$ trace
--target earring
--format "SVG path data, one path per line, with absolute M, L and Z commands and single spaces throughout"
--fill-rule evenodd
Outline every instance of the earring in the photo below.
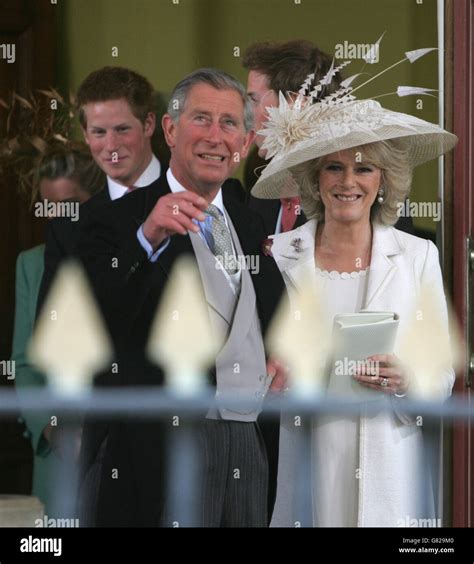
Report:
M 385 195 L 384 189 L 385 188 L 381 187 L 380 188 L 378 191 L 378 196 L 377 200 L 379 204 L 383 204 L 384 200 L 384 193 Z

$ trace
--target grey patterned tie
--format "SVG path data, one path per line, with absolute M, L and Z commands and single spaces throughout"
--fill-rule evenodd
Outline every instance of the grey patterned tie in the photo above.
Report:
M 212 225 L 211 230 L 214 242 L 214 247 L 213 252 L 221 264 L 224 270 L 230 274 L 235 274 L 237 271 L 237 267 L 231 239 L 230 233 L 223 216 L 219 209 L 215 206 L 211 204 L 204 212 L 212 217 Z

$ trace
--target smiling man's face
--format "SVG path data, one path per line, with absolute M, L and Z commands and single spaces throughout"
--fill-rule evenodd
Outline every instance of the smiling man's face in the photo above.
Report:
M 83 131 L 85 139 L 90 148 L 92 156 L 100 168 L 111 178 L 123 186 L 132 186 L 146 169 L 152 157 L 151 142 L 150 140 L 155 127 L 155 118 L 153 114 L 148 114 L 144 124 L 133 114 L 130 106 L 125 99 L 86 103 L 83 108 L 86 120 L 86 127 Z
M 245 131 L 244 120 L 244 103 L 238 92 L 230 89 L 219 90 L 205 83 L 197 83 L 188 93 L 183 111 L 175 123 L 167 113 L 163 119 L 163 128 L 171 153 L 170 167 L 177 180 L 187 189 L 203 194 L 208 194 L 219 189 L 225 180 L 231 176 L 238 166 L 241 159 L 246 157 L 254 133 Z

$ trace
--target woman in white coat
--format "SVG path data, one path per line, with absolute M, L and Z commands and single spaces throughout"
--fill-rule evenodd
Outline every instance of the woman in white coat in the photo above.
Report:
M 302 96 L 293 105 L 280 97 L 280 107 L 271 109 L 269 122 L 262 131 L 272 159 L 252 191 L 254 196 L 268 198 L 300 196 L 303 210 L 310 221 L 298 229 L 274 236 L 271 251 L 293 296 L 309 278 L 320 290 L 331 324 L 334 315 L 358 312 L 364 310 L 397 312 L 400 319 L 398 335 L 402 334 L 417 302 L 420 288 L 429 286 L 435 291 L 447 326 L 447 313 L 437 249 L 433 243 L 399 231 L 392 227 L 410 189 L 413 167 L 441 154 L 454 146 L 456 137 L 435 125 L 407 115 L 388 111 L 375 101 L 344 98 L 344 91 L 336 106 L 324 101 L 309 106 Z M 404 398 L 410 395 L 412 376 L 395 354 L 378 354 L 367 359 L 379 366 L 376 375 L 360 373 L 353 376 L 360 385 L 380 392 L 393 409 L 366 414 L 361 401 L 357 414 L 350 416 L 319 416 L 311 425 L 313 493 L 313 521 L 315 526 L 400 526 L 435 517 L 434 498 L 429 499 L 430 487 L 424 487 L 424 503 L 420 497 L 420 485 L 430 480 L 422 465 L 423 441 L 421 429 L 414 418 L 403 412 Z M 295 506 L 296 460 L 293 421 L 282 418 L 278 488 L 272 526 L 294 526 L 299 521 Z M 454 381 L 454 372 L 448 368 L 440 378 L 439 390 L 443 397 L 449 397 Z

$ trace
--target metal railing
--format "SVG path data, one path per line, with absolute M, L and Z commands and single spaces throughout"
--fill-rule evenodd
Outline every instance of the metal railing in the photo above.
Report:
M 197 396 L 183 397 L 170 392 L 163 388 L 139 387 L 132 389 L 94 389 L 77 397 L 66 397 L 47 389 L 22 390 L 20 400 L 14 390 L 6 390 L 0 397 L 0 417 L 17 414 L 20 409 L 32 412 L 53 411 L 63 421 L 59 451 L 59 463 L 54 502 L 54 514 L 66 517 L 75 516 L 75 511 L 78 470 L 77 459 L 72 452 L 73 428 L 67 425 L 67 419 L 77 420 L 78 413 L 105 419 L 123 416 L 132 416 L 145 420 L 161 418 L 178 413 L 183 416 L 196 416 L 215 404 L 214 390 L 210 388 Z M 169 452 L 174 453 L 168 460 L 168 476 L 170 490 L 176 493 L 176 498 L 172 500 L 173 514 L 178 515 L 176 522 L 191 525 L 197 523 L 188 502 L 193 493 L 192 488 L 197 487 L 195 445 L 192 435 L 192 431 L 189 427 L 185 433 L 178 434 L 173 440 L 178 441 Z M 360 403 L 321 395 L 310 398 L 293 397 L 290 393 L 284 396 L 267 401 L 264 406 L 264 414 L 277 416 L 283 410 L 304 415 L 338 414 L 342 416 L 348 416 L 360 413 Z M 444 403 L 404 400 L 403 411 L 407 414 L 437 419 L 470 421 L 474 413 L 474 407 L 460 398 L 453 397 Z M 305 459 L 300 466 L 302 475 L 298 479 L 296 514 L 302 516 L 298 520 L 301 526 L 312 526 L 311 509 L 310 430 L 306 429 L 301 435 L 298 450 Z M 364 414 L 370 415 L 385 410 L 392 411 L 389 402 L 372 401 L 364 403 Z M 226 402 L 227 407 L 238 407 L 242 403 L 229 398 Z

